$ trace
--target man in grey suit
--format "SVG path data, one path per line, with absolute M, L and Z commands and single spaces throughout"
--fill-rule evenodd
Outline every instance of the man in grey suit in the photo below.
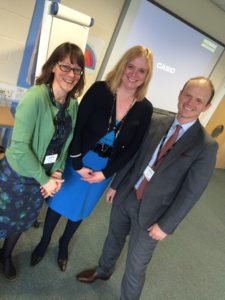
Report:
M 123 277 L 121 289 L 121 300 L 139 300 L 144 283 L 146 269 L 158 241 L 163 240 L 168 234 L 172 234 L 178 225 L 199 199 L 206 187 L 212 174 L 215 164 L 217 149 L 217 144 L 205 131 L 198 119 L 200 113 L 206 111 L 209 107 L 214 94 L 214 88 L 210 80 L 204 77 L 196 77 L 189 80 L 184 86 L 179 95 L 178 102 L 178 113 L 175 119 L 170 117 L 153 118 L 148 132 L 137 154 L 115 177 L 107 194 L 107 201 L 113 204 L 111 213 L 109 229 L 100 260 L 97 268 L 86 270 L 77 275 L 78 280 L 85 283 L 91 283 L 98 279 L 105 280 L 109 279 L 115 267 L 116 261 L 120 254 L 125 243 L 126 236 L 130 234 L 125 272 Z M 179 127 L 175 142 L 163 155 L 156 169 L 155 164 L 159 159 L 160 153 L 164 146 L 176 130 L 178 124 Z M 147 181 L 147 185 L 140 200 L 138 192 L 143 180 Z

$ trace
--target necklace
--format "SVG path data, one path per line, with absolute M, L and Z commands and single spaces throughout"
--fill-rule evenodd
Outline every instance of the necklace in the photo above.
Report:
M 127 116 L 129 112 L 136 102 L 136 99 L 134 98 L 125 114 L 118 124 L 116 126 L 116 122 L 115 117 L 113 118 L 114 114 L 114 112 L 116 104 L 117 94 L 115 93 L 112 107 L 109 120 L 107 132 L 109 132 L 112 128 L 115 134 L 115 140 L 117 139 L 120 132 L 123 126 Z M 114 118 L 114 123 L 113 125 L 113 120 Z

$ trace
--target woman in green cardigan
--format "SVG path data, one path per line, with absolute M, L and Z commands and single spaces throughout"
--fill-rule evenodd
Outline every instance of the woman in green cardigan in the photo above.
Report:
M 38 214 L 44 199 L 58 191 L 63 181 L 61 176 L 63 170 L 68 148 L 72 138 L 75 125 L 78 105 L 76 98 L 81 94 L 85 83 L 84 70 L 84 57 L 81 49 L 74 44 L 68 43 L 63 43 L 56 48 L 43 66 L 41 75 L 36 79 L 36 85 L 31 88 L 27 91 L 17 107 L 11 144 L 6 153 L 6 157 L 0 161 L 0 238 L 5 238 L 3 247 L 0 251 L 0 262 L 3 266 L 3 274 L 10 280 L 16 279 L 16 270 L 11 258 L 12 252 L 22 232 L 27 229 L 32 225 Z

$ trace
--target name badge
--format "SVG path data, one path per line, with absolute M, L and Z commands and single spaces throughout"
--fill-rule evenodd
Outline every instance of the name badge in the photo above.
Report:
M 48 164 L 53 163 L 57 160 L 58 154 L 54 154 L 52 155 L 48 155 L 45 157 L 44 164 Z
M 144 171 L 144 176 L 146 177 L 147 181 L 151 181 L 150 180 L 154 174 L 155 173 L 153 169 L 149 166 L 148 165 Z

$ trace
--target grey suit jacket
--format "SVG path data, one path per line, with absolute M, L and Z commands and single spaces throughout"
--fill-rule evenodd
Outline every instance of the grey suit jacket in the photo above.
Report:
M 160 166 L 151 179 L 146 189 L 140 205 L 139 216 L 139 225 L 147 229 L 150 225 L 157 223 L 163 231 L 169 234 L 173 232 L 177 226 L 198 200 L 205 189 L 213 172 L 216 160 L 217 144 L 205 131 L 198 119 L 177 142 L 164 158 Z M 125 201 L 129 194 L 133 192 L 133 188 L 145 169 L 158 144 L 167 131 L 170 127 L 173 121 L 172 117 L 153 118 L 150 126 L 142 144 L 139 150 L 133 158 L 115 177 L 111 185 L 112 188 L 118 190 L 112 205 L 119 205 Z

